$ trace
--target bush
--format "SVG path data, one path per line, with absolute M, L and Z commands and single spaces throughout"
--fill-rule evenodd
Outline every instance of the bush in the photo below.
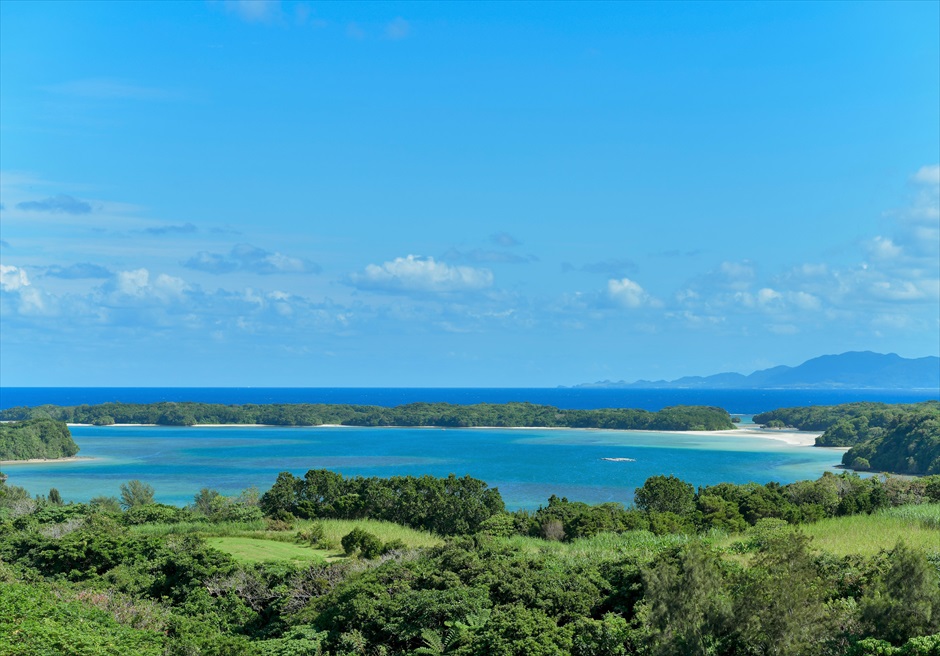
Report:
M 381 540 L 372 533 L 358 528 L 356 528 L 342 538 L 341 543 L 346 555 L 351 556 L 358 550 L 361 556 L 367 559 L 371 559 L 381 555 L 383 546 Z
M 323 542 L 325 534 L 324 527 L 321 522 L 315 522 L 306 529 L 300 530 L 297 534 L 297 541 L 315 547 L 319 545 Z

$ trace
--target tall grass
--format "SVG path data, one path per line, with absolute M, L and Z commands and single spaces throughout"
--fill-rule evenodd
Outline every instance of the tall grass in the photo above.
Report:
M 580 538 L 567 542 L 550 541 L 535 537 L 513 536 L 502 539 L 504 543 L 516 550 L 533 553 L 541 553 L 550 554 L 563 559 L 576 560 L 580 559 L 603 560 L 613 560 L 629 554 L 641 560 L 648 560 L 670 547 L 688 542 L 691 538 L 687 535 L 675 534 L 658 536 L 646 531 L 629 531 L 621 534 L 611 533 L 601 533 L 588 538 Z
M 263 520 L 249 522 L 229 522 L 211 523 L 207 522 L 153 523 L 132 526 L 128 528 L 133 534 L 152 536 L 183 535 L 196 535 L 222 537 L 244 536 L 259 533 L 265 533 L 266 524 Z
M 856 554 L 871 556 L 883 549 L 892 549 L 901 539 L 911 547 L 933 553 L 940 553 L 940 504 L 924 504 L 903 506 L 885 510 L 869 515 L 858 515 L 828 519 L 801 527 L 806 534 L 814 538 L 813 543 L 814 548 L 840 555 Z

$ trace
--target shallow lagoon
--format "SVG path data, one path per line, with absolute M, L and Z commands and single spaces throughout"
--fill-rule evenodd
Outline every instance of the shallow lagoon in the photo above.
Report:
M 10 484 L 23 486 L 35 495 L 56 487 L 66 500 L 85 501 L 97 495 L 118 495 L 120 483 L 136 478 L 153 485 L 161 502 L 185 506 L 202 486 L 214 488 L 225 494 L 235 494 L 249 485 L 268 490 L 281 470 L 303 475 L 308 469 L 328 468 L 350 476 L 434 475 L 469 474 L 499 488 L 509 508 L 537 508 L 552 494 L 590 503 L 613 501 L 631 503 L 633 490 L 651 475 L 673 474 L 700 487 L 725 481 L 737 483 L 778 481 L 782 483 L 819 476 L 841 462 L 841 450 L 793 446 L 772 439 L 714 435 L 599 430 L 383 428 L 333 427 L 109 427 L 73 426 L 72 433 L 81 450 L 79 455 L 95 460 L 4 466 Z M 635 461 L 607 461 L 602 458 L 630 458 Z

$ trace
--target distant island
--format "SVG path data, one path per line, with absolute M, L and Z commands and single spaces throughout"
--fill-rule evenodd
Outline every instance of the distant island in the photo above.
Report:
M 677 430 L 710 431 L 735 429 L 732 419 L 726 410 L 714 407 L 677 405 L 652 412 L 640 409 L 611 408 L 584 410 L 560 409 L 554 406 L 520 403 L 459 405 L 444 403 L 414 403 L 393 407 L 338 404 L 255 404 L 231 405 L 191 402 L 161 402 L 146 404 L 105 403 L 96 405 L 16 407 L 0 411 L 0 421 L 49 420 L 71 423 L 100 425 L 125 424 L 151 424 L 169 426 L 188 426 L 204 424 L 304 426 L 337 425 L 372 427 L 383 426 L 461 428 L 471 427 L 508 428 L 512 427 L 593 428 L 631 430 Z
M 604 381 L 575 385 L 574 388 L 693 389 L 896 389 L 940 389 L 940 357 L 932 356 L 913 359 L 905 358 L 893 353 L 885 354 L 864 351 L 821 356 L 807 361 L 795 367 L 779 366 L 754 372 L 749 375 L 728 372 L 707 376 L 689 376 L 669 381 L 663 380 L 654 381 L 642 380 L 633 382 L 617 381 Z

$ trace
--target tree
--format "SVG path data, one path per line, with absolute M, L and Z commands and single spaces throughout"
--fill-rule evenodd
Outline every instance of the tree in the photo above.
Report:
M 643 511 L 664 513 L 669 512 L 679 515 L 690 514 L 694 509 L 694 490 L 693 486 L 672 475 L 664 476 L 659 475 L 648 478 L 642 487 L 635 490 L 634 501 L 637 507 Z
M 134 479 L 120 485 L 120 489 L 121 507 L 126 510 L 136 506 L 150 504 L 154 502 L 154 497 L 155 491 L 153 487 L 139 480 Z
M 940 631 L 940 586 L 937 575 L 923 553 L 908 547 L 901 541 L 891 552 L 890 567 L 875 587 L 873 592 L 863 598 L 861 603 L 862 619 L 872 633 L 898 645 L 911 638 Z
M 651 632 L 649 639 L 652 653 L 658 656 L 705 656 L 714 653 L 730 625 L 731 615 L 731 600 L 725 589 L 718 560 L 698 542 L 693 542 L 679 553 L 675 560 L 662 559 L 642 571 L 645 593 L 640 612 Z
M 809 548 L 810 538 L 801 532 L 787 531 L 769 539 L 763 550 L 756 555 L 752 566 L 746 573 L 736 601 L 735 620 L 741 653 L 758 653 L 770 656 L 798 656 L 820 652 L 820 647 L 828 638 L 822 588 L 812 553 Z

